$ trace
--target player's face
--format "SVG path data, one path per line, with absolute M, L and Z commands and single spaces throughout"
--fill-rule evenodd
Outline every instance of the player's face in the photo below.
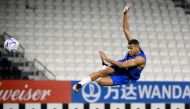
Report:
M 138 48 L 138 46 L 133 44 L 129 45 L 128 46 L 128 53 L 131 57 L 132 56 L 136 55 Z

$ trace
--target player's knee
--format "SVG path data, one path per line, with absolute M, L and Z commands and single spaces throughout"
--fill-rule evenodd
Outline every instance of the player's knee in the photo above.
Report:
M 113 85 L 113 83 L 111 79 L 112 78 L 106 77 L 101 77 L 103 78 L 99 78 L 97 81 L 98 84 L 101 85 L 105 86 L 109 86 Z
M 100 85 L 102 85 L 104 83 L 103 79 L 100 79 L 96 82 Z

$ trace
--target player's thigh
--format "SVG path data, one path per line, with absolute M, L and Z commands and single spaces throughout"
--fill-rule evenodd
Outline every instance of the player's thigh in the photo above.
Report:
M 107 67 L 99 71 L 101 73 L 107 75 L 113 74 L 115 71 L 116 70 L 111 67 Z
M 91 78 L 93 76 L 105 77 L 109 76 L 109 75 L 114 73 L 116 71 L 114 69 L 110 67 L 106 67 L 106 68 L 100 70 L 92 73 L 90 74 Z
M 113 84 L 113 83 L 112 79 L 108 76 L 106 77 L 102 77 L 98 80 L 98 84 L 105 86 L 112 86 Z

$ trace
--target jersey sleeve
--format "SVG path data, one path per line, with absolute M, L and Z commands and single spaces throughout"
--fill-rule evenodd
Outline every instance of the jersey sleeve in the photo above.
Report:
M 145 52 L 138 54 L 138 56 L 140 56 L 144 58 L 146 61 L 146 57 L 144 53 Z
M 120 59 L 116 61 L 120 62 L 124 62 L 126 60 L 122 59 Z

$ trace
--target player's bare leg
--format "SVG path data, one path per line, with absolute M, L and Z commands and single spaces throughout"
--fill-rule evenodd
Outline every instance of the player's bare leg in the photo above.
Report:
M 107 67 L 103 69 L 96 72 L 92 73 L 88 76 L 84 78 L 78 83 L 73 86 L 73 90 L 74 92 L 78 92 L 79 89 L 86 84 L 92 81 L 94 81 L 101 77 L 102 77 L 100 80 L 100 82 L 97 83 L 99 83 L 100 85 L 104 85 L 105 84 L 101 84 L 100 83 L 101 83 L 101 82 L 102 80 L 102 82 L 103 83 L 103 81 L 104 80 L 103 78 L 105 78 L 106 77 L 113 73 L 115 70 L 114 69 L 110 67 Z M 104 83 L 108 85 L 112 85 L 111 84 L 109 80 L 108 83 L 106 83 L 104 82 Z
M 106 76 L 108 77 L 102 77 L 99 79 L 97 80 L 99 81 L 97 81 L 99 85 L 106 86 L 112 86 L 113 84 L 113 82 L 110 76 Z

